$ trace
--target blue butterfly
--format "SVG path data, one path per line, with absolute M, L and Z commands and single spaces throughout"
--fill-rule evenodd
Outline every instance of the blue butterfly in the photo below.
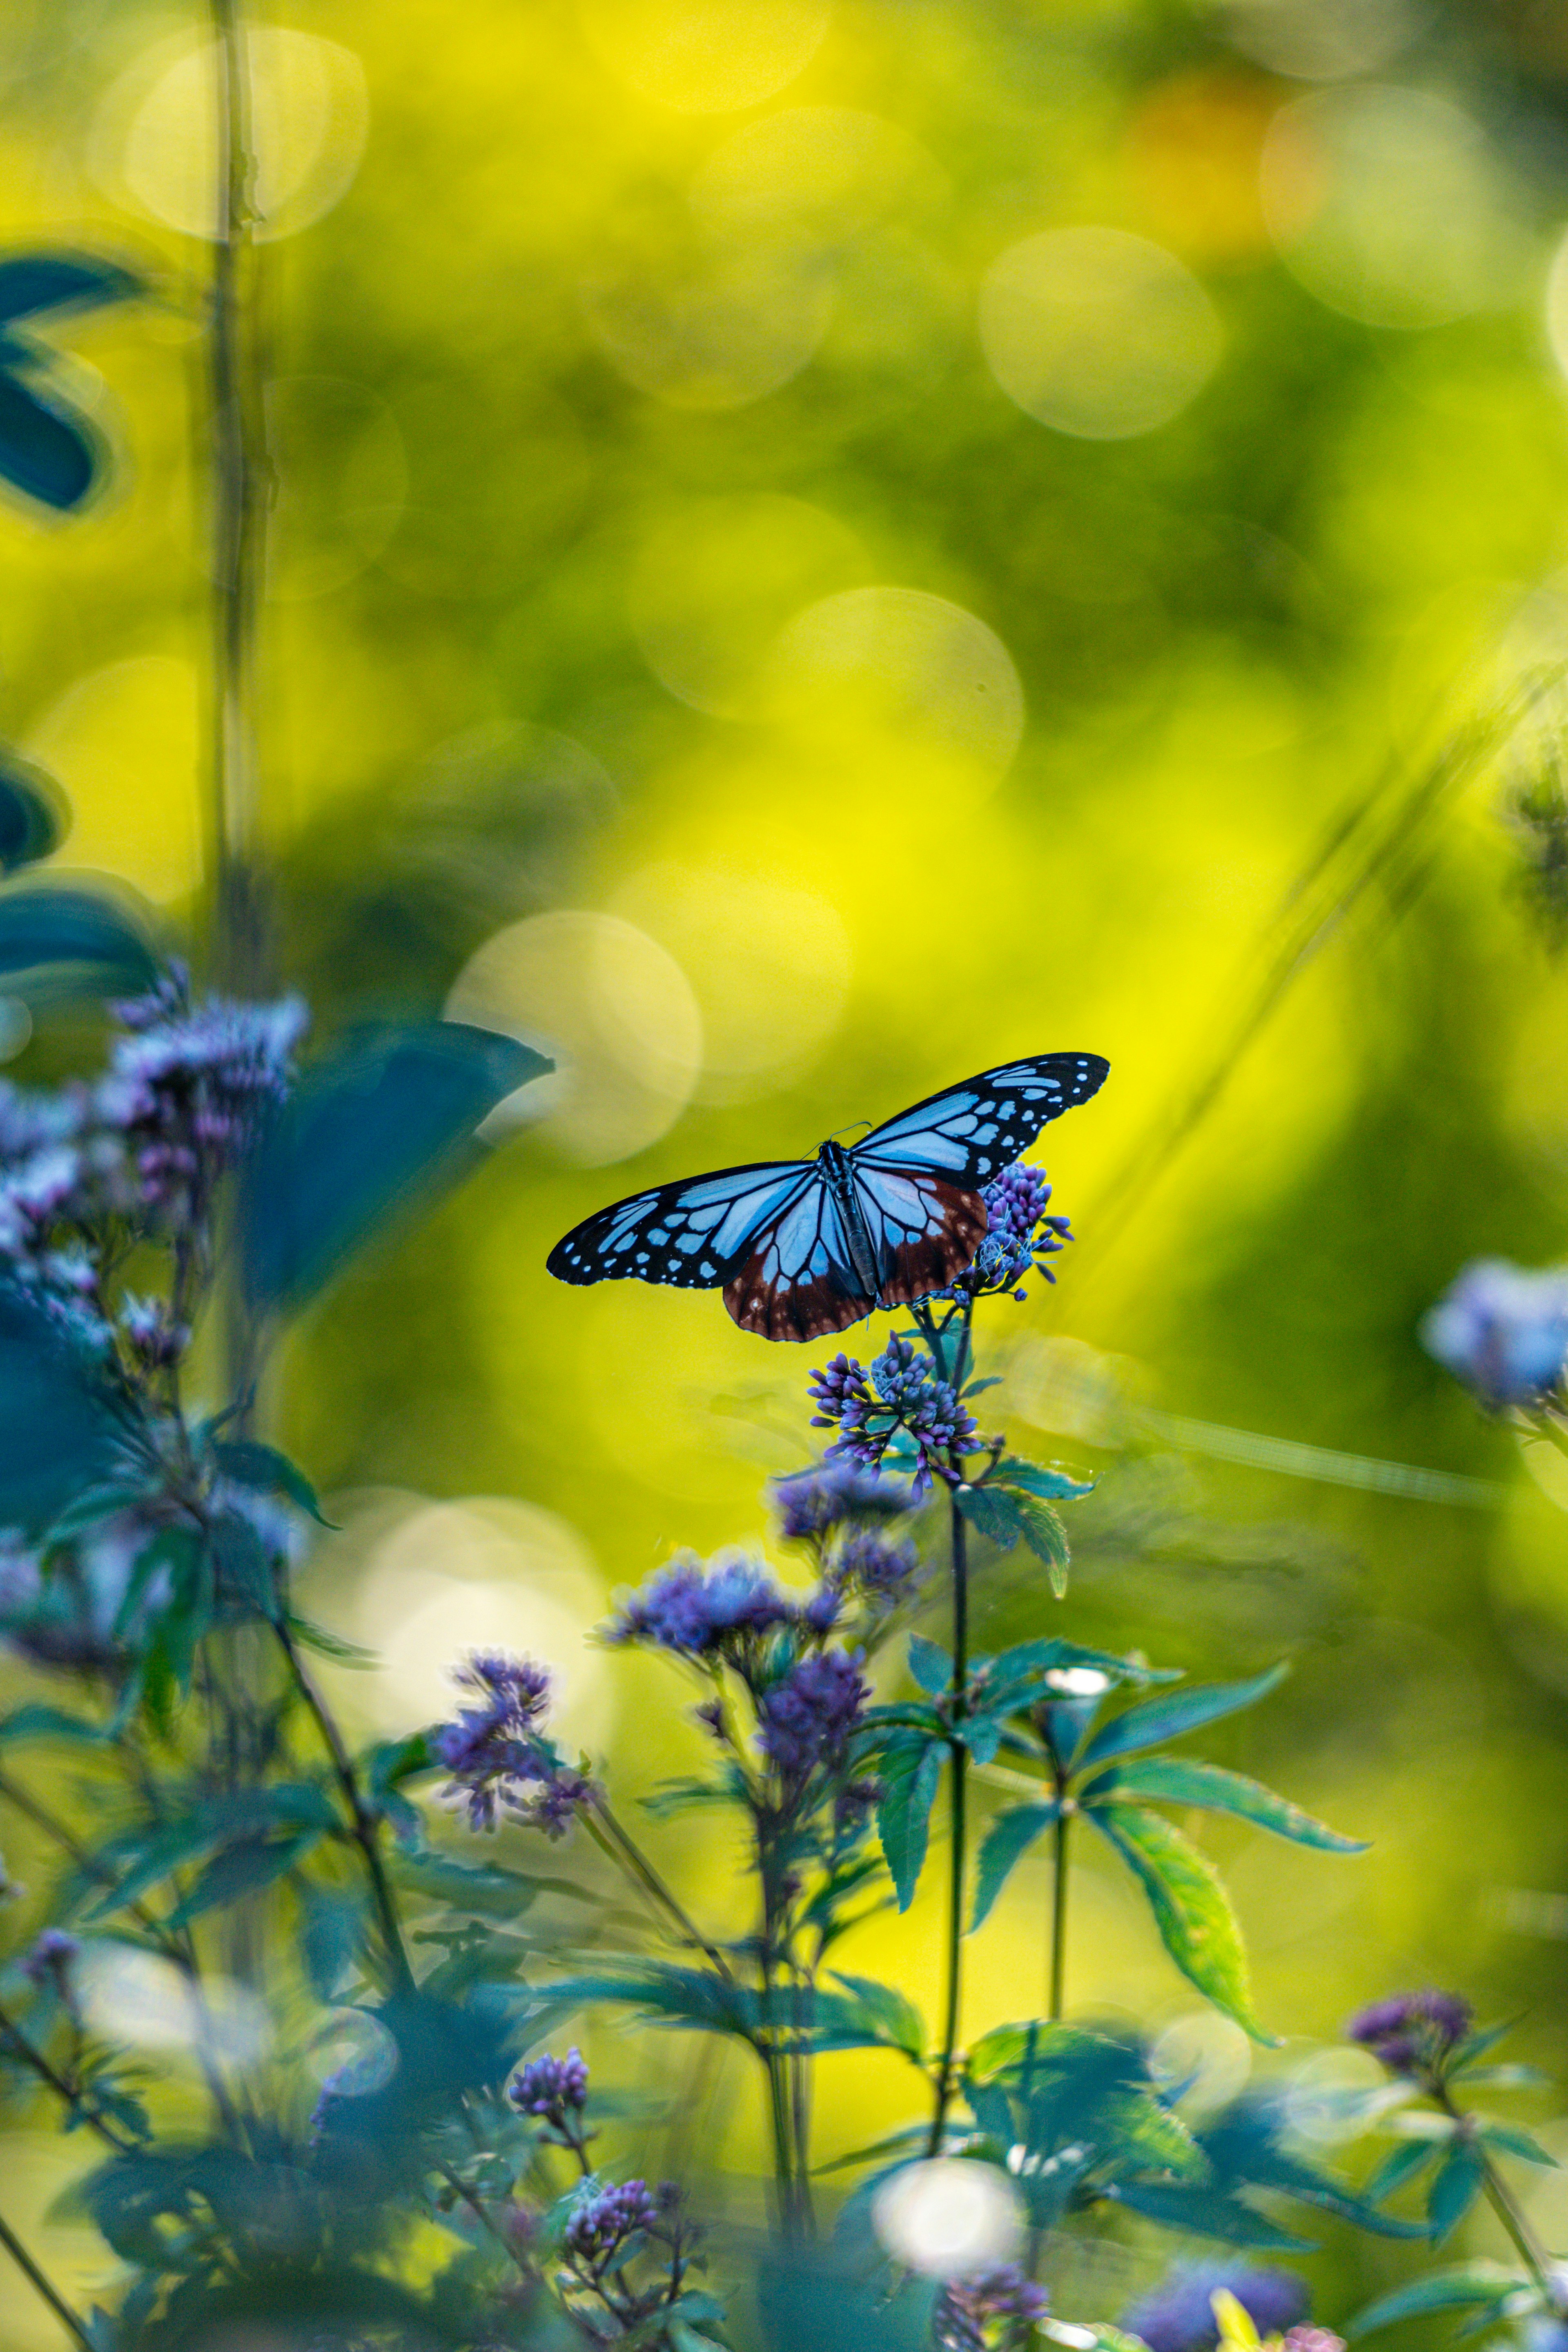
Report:
M 724 1303 L 736 1324 L 773 1340 L 805 1341 L 846 1328 L 877 1310 L 911 1303 L 942 1288 L 971 1265 L 988 1225 L 981 1188 L 1029 1146 L 1044 1125 L 1097 1093 L 1110 1065 L 1095 1054 L 1057 1053 L 1009 1063 L 945 1089 L 881 1125 L 851 1148 L 825 1141 L 812 1160 L 752 1164 L 676 1181 L 626 1198 L 602 1210 L 566 1234 L 548 1255 L 548 1270 L 576 1286 L 625 1277 L 686 1287 L 723 1287 Z

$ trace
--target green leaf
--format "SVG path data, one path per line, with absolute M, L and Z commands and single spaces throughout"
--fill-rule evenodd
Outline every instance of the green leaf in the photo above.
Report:
M 877 2030 L 877 2038 L 909 2056 L 917 2064 L 923 2063 L 927 2037 L 922 2017 L 911 2000 L 899 1989 L 873 1979 L 833 1971 L 836 1981 L 847 1989 Z
M 162 1490 L 145 1479 L 106 1481 L 90 1486 L 75 1496 L 51 1521 L 40 1540 L 45 1548 L 49 1549 L 96 1526 L 103 1520 L 136 1507 Z
M 1032 1552 L 1046 1564 L 1053 1594 L 1059 1600 L 1066 1595 L 1070 1555 L 1066 1528 L 1060 1516 L 1050 1503 L 1027 1493 L 1009 1492 L 1007 1499 L 1018 1517 L 1021 1533 Z
M 1042 1500 L 1079 1499 L 1093 1492 L 1095 1481 L 1079 1481 L 1058 1470 L 1043 1467 L 1020 1457 L 1005 1456 L 997 1465 L 996 1476 L 1004 1483 L 1023 1490 Z
M 1343 1853 L 1366 1852 L 1366 1842 L 1343 1837 L 1256 1780 L 1211 1764 L 1177 1758 L 1142 1757 L 1101 1772 L 1080 1790 L 1085 1806 L 1134 1799 L 1155 1799 L 1235 1815 L 1301 1844 Z
M 1435 2158 L 1436 2151 L 1430 2144 L 1409 2142 L 1391 2149 L 1380 2161 L 1363 2185 L 1363 2196 L 1370 2203 L 1381 2203 L 1415 2179 Z
M 90 1376 L 46 1316 L 12 1286 L 0 1282 L 0 1525 L 31 1527 L 44 1525 L 82 1487 L 102 1480 L 110 1466 L 115 1427 L 91 1385 Z
M 0 890 L 0 973 L 6 988 L 33 1001 L 72 995 L 103 995 L 150 989 L 159 973 L 148 938 L 126 901 L 114 898 L 106 890 L 27 881 Z
M 1035 1839 L 1059 1819 L 1060 1804 L 1054 1798 L 1047 1802 L 1024 1804 L 996 1814 L 988 1830 L 978 1854 L 975 1887 L 970 1933 L 978 1928 L 987 1917 L 1015 1865 Z
M 58 1739 L 79 1745 L 100 1745 L 108 1735 L 103 1727 L 45 1703 L 26 1703 L 0 1719 L 0 1745 L 16 1744 L 46 1739 Z
M 263 1311 L 294 1310 L 321 1290 L 393 1213 L 416 1194 L 426 1197 L 463 1172 L 478 1157 L 475 1130 L 502 1099 L 553 1066 L 545 1057 L 510 1038 L 455 1022 L 384 1026 L 361 1034 L 308 1073 L 253 1157 L 246 1177 L 243 1217 L 245 1276 L 252 1305 Z
M 878 1827 L 883 1853 L 894 1882 L 900 1912 L 907 1911 L 913 1899 L 927 1852 L 931 1813 L 937 1791 L 946 1743 L 940 1739 L 904 1736 L 879 1750 L 879 1769 L 885 1790 L 878 1810 Z
M 949 1654 L 935 1643 L 918 1634 L 911 1634 L 909 1639 L 909 1664 L 911 1676 L 923 1690 L 933 1696 L 947 1690 L 952 1681 L 952 1661 Z
M 1558 2169 L 1559 2161 L 1529 2135 L 1516 2126 L 1498 2121 L 1487 2121 L 1481 2125 L 1479 2137 L 1487 2146 L 1495 2147 L 1530 2163 Z
M 598 2000 L 628 2005 L 669 2024 L 733 2033 L 752 2042 L 762 2021 L 758 1996 L 747 1987 L 710 1971 L 662 1965 L 569 1979 L 539 1988 L 552 2004 L 574 2006 Z
M 1212 2002 L 1258 2041 L 1268 2041 L 1251 2015 L 1246 1957 L 1238 1928 L 1223 1885 L 1209 1861 L 1162 1816 L 1129 1803 L 1091 1811 L 1089 1815 L 1142 1881 L 1166 1950 L 1179 1969 Z
M 1236 1684 L 1199 1687 L 1131 1706 L 1099 1730 L 1080 1760 L 1084 1769 L 1109 1759 L 1161 1744 L 1254 1704 L 1277 1687 L 1290 1669 L 1283 1663 L 1257 1676 Z
M 1468 2212 L 1485 2183 L 1485 2161 L 1480 2150 L 1470 2141 L 1459 2140 L 1450 2147 L 1436 2175 L 1427 2196 L 1427 2216 L 1434 2243 L 1442 2244 Z
M 1308 2250 L 1311 2242 L 1279 2227 L 1243 2200 L 1206 2188 L 1181 2182 L 1127 2181 L 1111 2184 L 1104 2192 L 1108 2199 L 1166 2227 L 1261 2250 L 1290 2252 Z
M 373 1665 L 377 1662 L 375 1652 L 312 1621 L 290 1612 L 284 1620 L 287 1630 L 298 1644 L 347 1665 L 362 1667 Z
M 1015 1499 L 994 1486 L 963 1485 L 954 1489 L 954 1497 L 964 1517 L 1003 1550 L 1012 1550 L 1023 1530 L 1021 1516 Z
M 289 1838 L 247 1840 L 226 1848 L 208 1862 L 184 1897 L 167 1916 L 170 1927 L 183 1927 L 208 1911 L 228 1906 L 278 1881 L 313 1849 L 324 1832 L 316 1827 Z
M 304 1475 L 279 1449 L 250 1440 L 215 1443 L 210 1451 L 222 1475 L 247 1488 L 268 1494 L 281 1494 L 323 1528 L 331 1528 L 333 1524 L 323 1517 L 315 1491 Z
M 1476 2261 L 1420 2278 L 1373 2302 L 1348 2324 L 1347 2334 L 1352 2340 L 1401 2321 L 1442 2311 L 1498 2306 L 1527 2283 L 1521 2273 L 1509 2272 L 1494 2262 Z

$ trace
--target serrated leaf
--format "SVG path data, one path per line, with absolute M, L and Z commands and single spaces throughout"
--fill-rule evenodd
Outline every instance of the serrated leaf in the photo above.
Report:
M 1120 1805 L 1087 1813 L 1141 1879 L 1168 1955 L 1198 1990 L 1256 2040 L 1268 2041 L 1251 2015 L 1247 1965 L 1240 1932 L 1221 1880 L 1206 1858 L 1162 1816 L 1132 1805 Z
M 253 1441 L 227 1441 L 214 1444 L 210 1451 L 220 1474 L 236 1484 L 258 1492 L 283 1495 L 323 1528 L 331 1528 L 333 1524 L 323 1516 L 314 1489 L 301 1471 L 279 1449 Z
M 998 1464 L 996 1475 L 1000 1480 L 1044 1500 L 1052 1501 L 1085 1497 L 1094 1490 L 1094 1480 L 1079 1481 L 1059 1471 L 1039 1465 L 1020 1457 L 1006 1456 Z
M 896 1891 L 899 1911 L 907 1911 L 913 1899 L 929 1843 L 930 1817 L 939 1784 L 945 1741 L 912 1736 L 889 1743 L 879 1753 L 879 1770 L 885 1790 L 878 1808 L 879 1836 Z
M 1427 2217 L 1434 2243 L 1442 2244 L 1468 2212 L 1485 2183 L 1485 2161 L 1480 2150 L 1468 2139 L 1454 2143 L 1443 2158 L 1427 2194 Z
M 1152 1799 L 1226 1813 L 1245 1820 L 1298 1843 L 1345 1854 L 1366 1852 L 1368 1843 L 1336 1833 L 1298 1807 L 1251 1779 L 1208 1763 L 1177 1758 L 1137 1757 L 1129 1762 L 1112 1766 L 1083 1787 L 1080 1792 L 1085 1806 L 1110 1801 Z
M 1495 2262 L 1477 2261 L 1418 2279 L 1375 2300 L 1349 2322 L 1346 2333 L 1352 2340 L 1404 2320 L 1444 2311 L 1498 2306 L 1527 2283 L 1521 2273 L 1506 2271 Z
M 918 1634 L 909 1636 L 908 1656 L 910 1674 L 919 1685 L 930 1695 L 935 1696 L 947 1690 L 952 1681 L 952 1661 L 949 1654 L 939 1645 Z
M 1008 1501 L 1018 1516 L 1021 1532 L 1031 1551 L 1047 1566 L 1052 1592 L 1059 1600 L 1066 1595 L 1070 1554 L 1066 1528 L 1060 1517 L 1051 1504 L 1028 1494 L 1008 1490 Z
M 1013 1549 L 1023 1530 L 1021 1516 L 1015 1499 L 994 1486 L 963 1485 L 954 1489 L 954 1498 L 965 1517 L 1004 1551 Z
M 1079 1761 L 1085 1771 L 1100 1761 L 1159 1745 L 1253 1705 L 1278 1686 L 1290 1669 L 1283 1663 L 1258 1675 L 1232 1685 L 1202 1686 L 1161 1698 L 1138 1702 L 1100 1727 Z
M 1046 1802 L 1024 1804 L 998 1813 L 991 1823 L 979 1852 L 970 1933 L 984 1924 L 1017 1862 L 1037 1836 L 1059 1820 L 1060 1803 L 1053 1798 Z
M 246 1174 L 243 1222 L 245 1275 L 250 1299 L 261 1311 L 294 1310 L 320 1290 L 385 1220 L 416 1194 L 426 1197 L 477 1160 L 476 1129 L 501 1100 L 553 1066 L 545 1057 L 509 1037 L 458 1023 L 429 1022 L 367 1030 L 310 1070 L 255 1153 Z

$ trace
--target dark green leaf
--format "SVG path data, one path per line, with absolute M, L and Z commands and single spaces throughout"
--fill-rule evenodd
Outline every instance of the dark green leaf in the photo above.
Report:
M 1366 1842 L 1342 1837 L 1280 1796 L 1250 1779 L 1209 1763 L 1176 1758 L 1142 1757 L 1103 1771 L 1080 1790 L 1085 1805 L 1136 1799 L 1152 1799 L 1232 1814 L 1301 1844 L 1344 1853 L 1366 1852 Z
M 107 447 L 98 429 L 47 386 L 43 356 L 9 335 L 0 335 L 0 475 L 26 496 L 62 514 L 81 506 L 98 480 Z M 36 381 L 24 383 L 20 370 Z
M 73 1492 L 103 1477 L 110 1466 L 114 1426 L 92 1390 L 89 1375 L 46 1318 L 15 1290 L 0 1283 L 0 1525 L 36 1526 L 47 1521 Z
M 370 1666 L 377 1662 L 375 1652 L 311 1621 L 290 1612 L 284 1621 L 287 1630 L 298 1644 L 344 1664 L 354 1666 Z
M 1283 1663 L 1255 1677 L 1233 1685 L 1203 1686 L 1131 1706 L 1097 1732 L 1080 1761 L 1084 1769 L 1114 1757 L 1153 1747 L 1255 1704 L 1279 1685 L 1290 1669 Z
M 1040 1499 L 1050 1501 L 1082 1498 L 1093 1491 L 1094 1481 L 1078 1481 L 1062 1472 L 1036 1465 L 1022 1458 L 1009 1455 L 1000 1462 L 995 1475 L 1003 1483 L 1023 1490 Z
M 945 1742 L 906 1735 L 881 1749 L 878 1765 L 885 1791 L 878 1808 L 879 1834 L 895 1887 L 900 1912 L 907 1910 L 913 1899 L 928 1846 L 930 1817 L 939 1783 Z
M 1347 2333 L 1352 2340 L 1398 2322 L 1435 2313 L 1476 2307 L 1495 2308 L 1526 2283 L 1519 2273 L 1508 2272 L 1493 2262 L 1477 2261 L 1415 2280 L 1373 2302 L 1349 2323 Z
M 64 251 L 20 253 L 0 260 L 0 324 L 26 317 L 97 307 L 133 298 L 141 289 L 140 280 L 122 267 L 90 255 Z
M 1065 1524 L 1052 1505 L 1030 1494 L 1011 1491 L 1006 1497 L 1012 1508 L 1017 1515 L 1023 1538 L 1035 1555 L 1046 1564 L 1053 1594 L 1059 1600 L 1066 1594 L 1070 1555 Z
M 981 1532 L 1005 1550 L 1013 1549 L 1022 1531 L 1021 1515 L 1016 1500 L 993 1486 L 963 1485 L 954 1489 L 954 1498 L 963 1513 Z
M 0 758 L 0 872 L 10 874 L 46 858 L 57 849 L 69 828 L 69 810 L 61 793 L 49 777 L 8 753 Z
M 950 1686 L 953 1664 L 950 1654 L 937 1644 L 918 1634 L 911 1634 L 909 1639 L 909 1662 L 911 1676 L 923 1690 L 933 1696 L 942 1693 Z
M 82 1745 L 100 1745 L 108 1736 L 103 1727 L 44 1703 L 30 1703 L 20 1706 L 0 1720 L 0 1746 L 47 1739 L 58 1739 Z
M 1436 2175 L 1427 2195 L 1427 2216 L 1434 2242 L 1441 2244 L 1463 2219 L 1485 2183 L 1485 2160 L 1479 2149 L 1470 2141 L 1458 2141 L 1449 2147 Z
M 979 1852 L 971 1933 L 984 1923 L 1017 1861 L 1039 1834 L 1058 1821 L 1060 1807 L 1054 1798 L 1047 1802 L 1024 1804 L 999 1813 L 992 1822 Z
M 1310 2242 L 1284 2230 L 1242 2200 L 1203 2187 L 1182 2182 L 1128 2181 L 1113 2184 L 1105 2193 L 1113 2200 L 1163 2226 L 1260 2250 L 1294 2252 L 1307 2250 Z
M 246 1840 L 224 1849 L 207 1863 L 187 1893 L 169 1915 L 168 1925 L 180 1927 L 211 1910 L 226 1906 L 276 1882 L 305 1857 L 319 1842 L 323 1832 L 315 1827 L 290 1837 Z
M 921 2012 L 901 1990 L 876 1980 L 834 1972 L 836 1981 L 848 1990 L 877 2030 L 877 2038 L 908 2055 L 918 2064 L 923 2062 L 927 2036 Z
M 1117 1805 L 1088 1814 L 1141 1878 L 1169 1957 L 1203 1994 L 1256 2039 L 1266 2040 L 1251 2015 L 1246 1958 L 1239 1930 L 1222 1884 L 1210 1863 L 1163 1817 L 1133 1805 Z
M 1433 2144 L 1415 2142 L 1396 2146 L 1383 2158 L 1363 2185 L 1363 2196 L 1370 2203 L 1381 2202 L 1417 2178 L 1423 2169 L 1436 2160 L 1438 2151 Z
M 214 1444 L 211 1450 L 216 1466 L 224 1476 L 242 1486 L 264 1493 L 283 1495 L 324 1528 L 333 1525 L 323 1517 L 313 1486 L 289 1457 L 274 1447 L 252 1441 L 231 1441 Z
M 1488 2121 L 1481 2126 L 1479 2136 L 1487 2146 L 1504 2151 L 1531 2164 L 1556 2168 L 1559 2161 L 1529 2135 L 1514 2126 L 1496 2121 Z
M 7 989 L 34 1000 L 57 994 L 110 994 L 149 988 L 157 978 L 157 965 L 143 929 L 126 906 L 105 890 L 28 881 L 0 889 L 0 973 Z M 4 377 L 0 375 L 0 435 L 3 438 Z
M 366 1032 L 310 1071 L 253 1158 L 246 1182 L 244 1256 L 247 1286 L 254 1305 L 267 1311 L 296 1308 L 315 1294 L 391 1214 L 415 1194 L 425 1196 L 463 1171 L 476 1158 L 475 1130 L 503 1098 L 552 1066 L 543 1056 L 509 1037 L 456 1023 L 436 1022 Z

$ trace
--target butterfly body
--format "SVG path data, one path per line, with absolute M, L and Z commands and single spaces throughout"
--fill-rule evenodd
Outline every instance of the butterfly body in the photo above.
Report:
M 853 1147 L 826 1141 L 810 1160 L 752 1163 L 652 1189 L 605 1208 L 567 1234 L 549 1255 L 548 1270 L 572 1284 L 630 1278 L 689 1287 L 720 1287 L 735 1322 L 770 1339 L 805 1340 L 845 1328 L 878 1309 L 907 1305 L 943 1288 L 970 1265 L 988 1226 L 982 1188 L 1035 1139 L 1043 1125 L 1097 1092 L 1110 1066 L 1099 1055 L 1055 1053 L 1005 1065 L 947 1089 L 880 1125 Z

